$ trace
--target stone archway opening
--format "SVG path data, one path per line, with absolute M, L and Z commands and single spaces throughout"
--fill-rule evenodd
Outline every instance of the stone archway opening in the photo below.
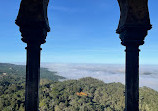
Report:
M 118 0 L 120 7 L 121 12 L 120 23 L 117 30 L 117 33 L 120 34 L 120 38 L 122 42 L 122 45 L 126 46 L 126 90 L 125 94 L 126 100 L 125 99 L 126 107 L 125 111 L 138 111 L 139 109 L 139 54 L 139 45 L 143 45 L 145 36 L 147 35 L 147 31 L 151 29 L 150 21 L 149 16 L 148 9 L 147 0 L 144 1 L 140 0 L 136 1 L 130 0 Z M 19 13 L 17 18 L 16 23 L 20 28 L 20 32 L 22 33 L 22 41 L 26 43 L 27 43 L 27 54 L 26 77 L 26 81 L 25 110 L 28 111 L 38 111 L 39 102 L 38 91 L 39 87 L 40 71 L 40 55 L 41 47 L 40 49 L 41 44 L 45 43 L 45 41 L 47 34 L 50 30 L 50 29 L 47 16 L 47 8 L 49 0 L 38 0 L 40 1 L 34 0 L 22 0 L 20 7 Z

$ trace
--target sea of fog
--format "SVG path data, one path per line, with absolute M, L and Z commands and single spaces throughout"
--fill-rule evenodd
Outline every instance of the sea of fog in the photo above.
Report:
M 105 82 L 106 83 L 116 82 L 120 82 L 124 84 L 125 84 L 125 71 L 124 65 L 114 64 L 64 64 L 48 63 L 44 63 L 46 64 L 42 64 L 42 67 L 48 68 L 51 71 L 56 71 L 58 75 L 65 77 L 68 79 L 77 79 L 85 77 L 91 77 L 96 78 Z M 158 65 L 140 65 L 140 79 L 139 77 L 140 83 L 140 87 L 145 86 L 146 86 L 158 91 Z

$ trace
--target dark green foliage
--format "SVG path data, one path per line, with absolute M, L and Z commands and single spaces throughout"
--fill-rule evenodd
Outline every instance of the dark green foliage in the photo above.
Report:
M 125 101 L 124 92 L 124 87 L 125 86 L 120 83 L 111 83 L 107 84 L 99 80 L 89 77 L 85 78 L 84 78 L 77 80 L 69 80 L 61 82 L 57 81 L 54 81 L 46 79 L 41 79 L 40 84 L 40 102 L 39 107 L 40 105 L 40 111 L 123 111 L 125 106 L 124 101 Z M 25 84 L 25 80 L 24 76 L 20 76 L 16 74 L 12 74 L 14 73 L 13 71 L 11 75 L 6 71 L 4 71 L 8 73 L 6 76 L 3 71 L 4 70 L 0 70 L 2 73 L 0 76 L 0 111 L 24 111 L 24 101 L 25 93 L 24 95 Z M 140 111 L 158 111 L 158 92 L 146 87 L 142 87 L 144 88 L 140 88 Z M 89 95 L 87 96 L 79 96 L 75 93 L 82 92 L 83 92 Z
M 26 73 L 26 68 L 25 70 L 26 66 L 22 65 L 17 65 L 5 63 L 0 63 L 0 76 L 11 75 L 17 75 L 18 76 L 25 77 Z M 48 71 L 49 70 L 45 68 L 41 68 L 40 73 L 40 77 L 45 79 L 49 79 L 54 81 L 58 81 L 60 79 L 64 79 L 66 78 L 56 75 L 56 72 L 52 72 Z
M 125 86 L 120 83 L 111 83 L 107 84 L 103 82 L 93 78 L 89 77 L 85 78 L 83 78 L 79 80 L 70 80 L 62 82 L 52 82 L 41 85 L 40 100 L 40 110 L 43 111 L 48 110 L 48 111 L 52 110 L 59 111 L 123 111 L 125 106 L 124 101 L 125 103 L 124 91 L 124 87 Z M 144 88 L 140 88 L 140 111 L 158 111 L 158 92 L 146 87 L 142 87 Z M 88 94 L 88 96 L 78 96 L 75 92 L 79 92 L 81 91 Z
M 50 80 L 44 79 L 41 80 L 40 85 L 40 111 L 93 111 L 123 111 L 125 106 L 124 103 L 124 87 L 125 86 L 120 83 L 113 83 L 107 84 L 99 80 L 88 77 L 89 78 L 83 78 L 79 80 L 70 80 L 62 82 L 55 82 Z M 20 79 L 18 78 L 18 82 L 12 82 L 13 83 L 7 86 L 1 86 L 0 105 L 0 109 L 3 111 L 23 111 L 24 109 L 24 79 Z M 158 92 L 146 87 L 144 87 L 140 89 L 140 111 L 158 111 Z M 82 90 L 82 92 L 86 93 L 89 95 L 87 96 L 79 96 L 75 93 Z M 11 80 L 12 81 L 12 77 Z
M 25 98 L 24 91 L 24 84 L 25 86 L 24 81 L 25 79 L 24 78 L 13 75 L 9 75 L 9 76 L 0 77 L 0 85 L 1 83 L 0 88 L 0 109 L 3 111 L 19 111 L 17 110 L 24 111 L 19 109 L 24 109 L 24 96 Z

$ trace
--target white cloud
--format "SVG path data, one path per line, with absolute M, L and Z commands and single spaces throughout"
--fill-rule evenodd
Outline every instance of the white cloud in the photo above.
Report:
M 125 84 L 125 78 L 124 69 L 125 71 L 124 65 L 120 65 L 104 64 L 49 64 L 45 63 L 47 64 L 42 64 L 42 66 L 47 68 L 51 71 L 57 71 L 58 74 L 62 76 L 67 78 L 68 79 L 77 79 L 85 77 L 93 77 L 102 80 L 106 83 L 115 82 L 120 82 L 124 84 Z M 158 91 L 158 66 L 154 65 L 141 65 L 140 70 L 140 86 L 146 86 L 154 89 Z

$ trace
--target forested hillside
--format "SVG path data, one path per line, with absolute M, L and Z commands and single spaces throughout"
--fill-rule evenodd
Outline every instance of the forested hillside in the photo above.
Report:
M 111 83 L 107 84 L 99 80 L 90 77 L 84 78 L 77 80 L 69 80 L 61 82 L 45 79 L 41 79 L 40 84 L 40 111 L 123 111 L 125 106 L 124 103 L 124 87 L 125 86 L 120 83 Z M 25 84 L 24 82 L 25 80 L 23 76 L 20 76 L 20 77 L 13 73 L 14 74 L 7 74 L 7 75 L 3 72 L 0 77 L 0 111 L 24 111 L 24 99 L 25 93 L 24 95 Z M 158 111 L 158 92 L 146 87 L 142 87 L 144 88 L 140 88 L 140 111 Z
M 0 76 L 4 76 L 8 75 L 21 77 L 25 77 L 26 73 L 26 69 L 25 71 L 26 66 L 22 65 L 17 65 L 5 63 L 0 63 Z M 45 68 L 41 68 L 40 73 L 41 73 L 40 76 L 42 79 L 49 79 L 54 81 L 58 81 L 60 79 L 64 79 L 66 78 L 56 75 L 57 72 L 51 72 L 49 71 Z

